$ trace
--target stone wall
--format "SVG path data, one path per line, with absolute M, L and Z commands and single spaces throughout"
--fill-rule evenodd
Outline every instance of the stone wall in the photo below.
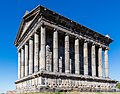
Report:
M 100 82 L 96 80 L 78 79 L 80 78 L 70 77 L 62 77 L 62 75 L 57 76 L 49 75 L 47 76 L 42 76 L 38 77 L 28 80 L 21 82 L 17 84 L 16 89 L 18 93 L 29 92 L 39 92 L 43 91 L 41 92 L 52 91 L 50 92 L 59 91 L 74 91 L 72 90 L 77 91 L 113 91 L 115 88 L 116 83 L 115 85 L 115 83 L 111 83 L 106 81 L 102 81 Z

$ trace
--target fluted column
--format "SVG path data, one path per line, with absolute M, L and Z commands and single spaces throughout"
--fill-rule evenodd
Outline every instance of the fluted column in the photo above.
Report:
M 29 64 L 28 61 L 29 63 L 28 58 L 28 44 L 25 44 L 25 76 L 28 76 L 28 66 Z
M 43 24 L 41 27 L 41 44 L 40 57 L 40 70 L 45 70 L 46 60 L 46 33 L 45 26 Z
M 71 75 L 72 73 L 72 66 L 73 68 L 72 64 L 73 66 L 72 59 L 70 59 L 69 61 L 70 65 L 69 63 L 70 67 L 70 70 L 69 68 Z
M 53 35 L 53 65 L 54 67 L 53 66 L 54 72 L 58 72 L 58 31 L 55 31 Z
M 25 72 L 24 74 L 25 70 L 25 66 L 24 57 L 24 48 L 22 48 L 21 51 L 21 77 L 24 77 L 25 76 Z
M 62 73 L 62 57 L 60 57 L 59 62 L 59 72 Z
M 105 62 L 104 60 L 105 64 L 105 77 L 108 78 L 109 78 L 108 67 L 108 49 L 105 49 L 104 56 L 104 58 Z
M 66 35 L 65 38 L 65 73 L 70 73 L 70 67 L 69 60 L 70 62 L 69 57 L 70 57 L 69 54 L 69 35 Z
M 92 63 L 92 76 L 96 76 L 96 64 L 95 51 L 95 46 L 96 45 L 92 44 L 91 51 Z
M 39 55 L 39 37 L 37 33 L 38 32 L 35 32 L 34 37 L 34 72 L 37 72 L 39 67 L 39 61 L 38 63 Z
M 21 53 L 22 52 L 18 51 L 18 79 L 22 78 L 21 77 Z
M 32 74 L 33 72 L 33 38 L 30 38 L 29 41 L 29 74 Z
M 99 47 L 98 52 L 98 76 L 101 77 L 102 77 L 102 49 L 103 48 Z
M 79 56 L 79 39 L 76 39 L 75 42 L 75 74 L 80 74 L 80 69 Z
M 84 45 L 84 49 L 83 47 L 84 51 L 84 75 L 88 75 L 88 44 L 85 40 Z

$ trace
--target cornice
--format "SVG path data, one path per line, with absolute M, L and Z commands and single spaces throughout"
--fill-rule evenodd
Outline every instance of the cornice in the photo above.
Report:
M 33 19 L 33 20 L 30 25 L 25 32 L 21 38 L 20 35 L 21 35 L 23 28 L 24 23 L 23 21 L 19 29 L 16 39 L 14 43 L 17 47 L 18 45 L 28 33 L 36 23 L 39 18 L 40 20 L 39 13 L 37 13 Z M 23 18 L 23 20 L 24 20 L 24 19 Z M 21 28 L 21 26 L 22 26 L 22 27 Z
M 16 47 L 18 44 L 19 37 L 22 31 L 22 29 L 24 25 L 24 21 L 27 20 L 34 15 L 38 14 L 37 15 L 37 17 L 35 19 L 38 17 L 40 18 L 40 17 L 47 20 L 51 23 L 55 23 L 54 24 L 64 28 L 65 29 L 67 29 L 72 32 L 80 35 L 81 36 L 91 39 L 97 42 L 99 42 L 107 46 L 109 46 L 109 45 L 113 40 L 110 38 L 98 33 L 98 32 L 92 30 L 80 24 L 65 17 L 59 14 L 44 7 L 39 5 L 40 6 L 38 6 L 34 9 L 24 16 L 23 15 L 23 19 L 20 26 L 17 36 L 15 43 Z M 25 34 L 28 33 L 31 27 L 31 25 L 34 25 L 35 23 L 35 21 L 33 20 L 34 22 L 30 25 L 26 31 L 26 32 L 23 36 L 27 35 Z M 22 40 L 22 38 L 25 38 L 23 37 L 19 39 Z
M 99 42 L 106 43 L 104 44 L 108 46 L 113 40 L 112 39 L 105 36 L 101 34 L 86 27 L 80 24 L 65 17 L 61 15 L 59 15 L 59 14 L 48 9 L 41 6 L 42 8 L 41 7 L 42 11 L 41 9 L 42 15 L 44 18 L 45 19 L 50 20 L 48 21 L 57 25 L 62 26 L 67 29 L 68 29 L 73 32 L 77 33 L 85 37 L 90 37 L 94 40 L 98 40 L 98 42 L 101 41 Z

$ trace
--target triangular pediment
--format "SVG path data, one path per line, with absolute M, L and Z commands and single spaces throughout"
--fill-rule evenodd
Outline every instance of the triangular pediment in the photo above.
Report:
M 27 15 L 25 12 L 25 15 L 24 15 L 19 28 L 17 36 L 15 42 L 15 46 L 17 42 L 23 37 L 26 32 L 27 32 L 28 28 L 30 28 L 30 26 L 33 26 L 35 20 L 38 19 L 39 14 L 39 10 L 38 12 L 32 13 L 32 15 L 28 15 L 31 14 L 27 12 Z
M 22 31 L 20 37 L 21 38 L 24 34 L 30 25 L 32 23 L 33 19 L 27 22 L 24 22 L 23 30 Z

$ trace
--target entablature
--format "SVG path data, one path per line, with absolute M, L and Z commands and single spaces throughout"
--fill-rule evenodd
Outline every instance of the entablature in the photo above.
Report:
M 82 36 L 90 38 L 93 40 L 98 41 L 96 42 L 101 42 L 103 44 L 107 46 L 109 46 L 109 45 L 113 40 L 108 37 L 107 37 L 92 30 L 82 25 L 67 18 L 61 15 L 59 15 L 59 14 L 48 9 L 41 6 L 41 11 L 39 12 L 43 12 L 41 14 L 45 20 L 46 19 L 50 21 L 48 22 L 51 22 L 59 26 L 63 26 L 61 27 L 68 29 L 73 32 L 77 33 Z
M 49 22 L 51 24 L 57 25 L 57 26 L 67 30 L 71 32 L 69 33 L 73 33 L 82 38 L 89 41 L 90 39 L 90 41 L 94 41 L 95 43 L 100 44 L 107 47 L 109 46 L 109 45 L 113 40 L 109 38 L 111 37 L 107 37 L 92 30 L 82 25 L 78 24 L 78 23 L 71 20 L 63 16 L 58 14 L 58 13 L 52 11 L 42 6 L 39 6 L 33 10 L 25 15 L 23 17 L 23 21 L 20 26 L 17 36 L 16 40 L 15 41 L 15 45 L 18 46 L 22 41 L 26 35 L 30 32 L 33 26 L 35 25 L 39 18 L 40 19 Z M 27 21 L 31 19 L 32 18 L 33 18 L 31 23 L 28 27 L 24 32 L 25 33 L 22 34 L 23 30 L 24 25 L 25 25 L 24 21 Z M 22 37 L 20 37 L 21 33 L 22 35 Z

